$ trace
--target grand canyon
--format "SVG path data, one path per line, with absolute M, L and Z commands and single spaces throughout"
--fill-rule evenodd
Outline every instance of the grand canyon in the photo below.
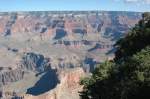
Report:
M 82 77 L 89 76 L 94 69 L 96 65 L 106 60 L 110 60 L 114 57 L 114 53 L 115 49 L 114 45 L 117 40 L 125 36 L 130 29 L 135 26 L 141 18 L 141 12 L 105 11 L 36 11 L 30 12 L 0 12 L 0 98 L 5 99 L 79 99 L 79 92 L 83 89 L 79 82 Z

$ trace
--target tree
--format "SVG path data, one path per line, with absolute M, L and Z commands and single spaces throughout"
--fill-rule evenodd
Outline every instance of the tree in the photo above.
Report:
M 135 26 L 129 33 L 126 37 L 118 41 L 116 45 L 118 49 L 117 50 L 115 54 L 116 54 L 115 61 L 113 62 L 109 62 L 107 61 L 97 66 L 97 67 L 92 74 L 92 76 L 87 78 L 82 79 L 80 84 L 84 86 L 83 90 L 80 94 L 82 99 L 150 99 L 150 13 L 144 13 L 143 16 L 142 20 L 139 21 L 138 25 Z
M 80 84 L 84 85 L 83 91 L 80 94 L 82 98 L 83 99 L 140 99 L 144 98 L 145 99 L 149 99 L 150 97 L 150 54 L 150 47 L 146 47 L 146 48 L 129 58 L 128 57 L 127 62 L 123 62 L 120 64 L 119 65 L 111 62 L 106 62 L 98 66 L 92 74 L 94 74 L 92 76 L 88 78 L 82 79 Z
M 116 75 L 117 78 L 121 78 L 119 80 L 117 79 L 120 84 L 121 88 L 120 90 L 122 99 L 149 99 L 150 97 L 150 66 L 150 47 L 146 47 L 146 48 L 134 55 L 131 58 L 127 59 L 127 62 L 122 63 L 120 67 L 119 65 L 118 71 L 119 71 Z
M 85 78 L 80 81 L 80 84 L 83 85 L 84 85 L 83 91 L 80 94 L 82 98 L 83 99 L 109 99 L 109 96 L 111 95 L 105 95 L 108 93 L 106 92 L 112 89 L 107 86 L 111 86 L 112 83 L 108 83 L 109 78 L 111 75 L 111 73 L 115 64 L 112 62 L 110 62 L 106 61 L 105 63 L 98 65 L 92 74 L 94 74 L 91 77 Z
M 150 13 L 144 13 L 142 16 L 142 18 L 136 26 L 132 29 L 130 31 L 126 36 L 125 38 L 121 39 L 117 42 L 115 46 L 117 47 L 117 51 L 115 53 L 116 57 L 115 58 L 116 61 L 124 60 L 128 57 L 129 57 L 138 52 L 142 50 L 141 49 L 145 48 L 146 46 L 150 45 Z

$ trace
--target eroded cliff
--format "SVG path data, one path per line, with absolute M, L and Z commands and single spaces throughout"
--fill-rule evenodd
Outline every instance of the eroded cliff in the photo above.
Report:
M 49 12 L 42 12 L 1 12 L 0 15 L 0 97 L 6 99 L 13 99 L 17 98 L 21 99 L 25 98 L 26 99 L 79 99 L 78 91 L 82 89 L 82 86 L 79 85 L 79 79 L 86 74 L 94 70 L 96 64 L 103 62 L 105 60 L 113 58 L 113 53 L 115 50 L 113 46 L 116 41 L 121 37 L 125 36 L 127 31 L 136 24 L 141 17 L 141 13 L 135 12 L 117 12 L 95 11 L 65 11 L 59 12 L 55 11 Z

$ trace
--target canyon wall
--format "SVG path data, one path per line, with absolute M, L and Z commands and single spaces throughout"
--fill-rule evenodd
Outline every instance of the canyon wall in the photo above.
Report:
M 135 12 L 96 11 L 47 11 L 45 12 L 39 11 L 35 12 L 0 12 L 0 98 L 5 99 L 70 99 L 79 99 L 79 95 L 78 91 L 82 90 L 82 88 L 79 84 L 80 77 L 83 77 L 93 71 L 96 65 L 109 59 L 113 59 L 115 50 L 114 45 L 117 40 L 125 36 L 128 32 L 141 18 L 141 13 Z

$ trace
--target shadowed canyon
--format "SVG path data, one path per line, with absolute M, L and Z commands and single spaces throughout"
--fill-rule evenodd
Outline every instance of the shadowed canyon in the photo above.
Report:
M 109 11 L 111 12 L 103 11 L 40 11 L 35 12 L 0 12 L 0 98 L 5 99 L 79 99 L 79 91 L 82 90 L 82 86 L 79 85 L 79 80 L 83 77 L 89 75 L 94 69 L 96 65 L 106 60 L 110 60 L 114 57 L 114 53 L 115 49 L 113 46 L 117 40 L 125 36 L 128 31 L 141 19 L 141 13 L 137 12 L 117 12 Z

